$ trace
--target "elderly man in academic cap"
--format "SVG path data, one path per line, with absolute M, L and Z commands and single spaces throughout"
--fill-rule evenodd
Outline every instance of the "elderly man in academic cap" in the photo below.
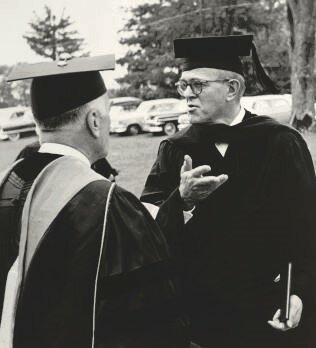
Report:
M 1 305 L 5 296 L 0 335 L 1 344 L 16 348 L 76 348 L 101 347 L 111 348 L 184 347 L 183 336 L 184 321 L 177 308 L 175 285 L 166 267 L 169 251 L 165 237 L 147 210 L 133 195 L 98 174 L 90 168 L 90 164 L 107 155 L 109 135 L 109 97 L 99 70 L 114 69 L 114 55 L 88 58 L 80 58 L 58 63 L 54 62 L 20 66 L 10 75 L 10 80 L 32 78 L 31 93 L 32 110 L 38 127 L 41 144 L 40 149 L 13 165 L 2 178 L 0 185 L 0 257 Z M 163 223 L 164 231 L 168 231 L 168 224 Z
M 315 274 L 315 236 L 310 224 L 309 192 L 315 176 L 312 160 L 306 144 L 298 132 L 267 117 L 252 114 L 241 106 L 241 99 L 246 89 L 241 57 L 252 55 L 256 77 L 267 93 L 277 93 L 276 88 L 260 64 L 253 41 L 253 35 L 238 36 L 179 39 L 174 40 L 175 57 L 183 58 L 181 78 L 177 83 L 178 92 L 187 102 L 188 114 L 191 125 L 160 144 L 158 156 L 148 177 L 142 196 L 142 201 L 173 207 L 181 201 L 183 209 L 190 211 L 193 216 L 182 231 L 181 225 L 174 233 L 177 237 L 170 246 L 176 266 L 182 273 L 184 304 L 191 320 L 191 341 L 202 347 L 238 347 L 242 348 L 275 347 L 310 347 L 311 342 L 305 326 L 314 301 L 312 285 Z M 292 267 L 292 289 L 287 292 L 287 285 L 289 263 Z M 287 293 L 289 298 L 286 312 Z

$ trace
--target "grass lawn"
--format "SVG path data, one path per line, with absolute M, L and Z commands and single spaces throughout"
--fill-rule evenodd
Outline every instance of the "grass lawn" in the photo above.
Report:
M 119 175 L 116 180 L 119 185 L 139 196 L 140 195 L 146 179 L 157 153 L 158 148 L 160 141 L 165 138 L 162 136 L 153 136 L 150 134 L 143 134 L 136 136 L 123 136 L 111 135 L 110 140 L 110 154 L 108 158 L 112 166 L 119 171 Z M 16 157 L 21 150 L 28 144 L 37 140 L 37 136 L 29 136 L 22 138 L 16 142 L 6 141 L 0 141 L 0 171 L 6 168 Z
M 113 167 L 119 171 L 119 175 L 117 181 L 119 185 L 139 196 L 145 183 L 146 178 L 155 159 L 160 141 L 165 138 L 162 136 L 153 136 L 149 133 L 136 136 L 120 136 L 112 135 L 110 141 L 110 154 L 108 158 Z M 4 141 L 0 142 L 0 171 L 7 167 L 15 158 L 20 151 L 28 144 L 36 140 L 36 136 L 22 138 L 16 142 Z M 303 136 L 307 142 L 313 158 L 314 166 L 316 166 L 316 133 L 308 133 Z

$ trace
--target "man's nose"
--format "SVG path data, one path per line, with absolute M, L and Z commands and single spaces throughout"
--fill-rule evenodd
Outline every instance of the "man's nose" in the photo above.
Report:
M 183 93 L 183 96 L 188 99 L 188 98 L 192 98 L 196 97 L 196 94 L 194 94 L 190 85 L 187 85 L 187 86 Z

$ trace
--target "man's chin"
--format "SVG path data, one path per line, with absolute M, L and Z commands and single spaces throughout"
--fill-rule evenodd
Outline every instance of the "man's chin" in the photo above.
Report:
M 198 115 L 195 113 L 188 113 L 188 119 L 190 124 L 193 124 L 200 123 L 200 119 L 199 115 Z

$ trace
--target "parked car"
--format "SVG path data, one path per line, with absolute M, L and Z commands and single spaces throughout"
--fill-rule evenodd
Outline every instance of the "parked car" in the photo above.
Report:
M 5 140 L 9 138 L 7 134 L 3 132 L 3 125 L 7 124 L 10 120 L 14 118 L 16 114 L 20 114 L 19 115 L 24 113 L 26 109 L 26 107 L 20 106 L 13 106 L 15 107 L 1 108 L 0 111 L 0 140 Z
M 122 112 L 115 114 L 110 114 L 111 118 L 111 132 L 121 134 L 126 133 L 132 135 L 138 134 L 144 131 L 157 131 L 161 132 L 168 127 L 163 127 L 163 123 L 156 122 L 158 117 L 165 116 L 165 123 L 169 123 L 173 128 L 175 121 L 177 124 L 177 119 L 180 113 L 179 110 L 179 106 L 180 100 L 173 98 L 166 98 L 162 99 L 143 101 L 134 112 L 126 113 L 127 112 Z M 170 121 L 168 121 L 167 117 L 171 117 Z
M 17 141 L 22 133 L 35 131 L 36 127 L 31 110 L 28 108 L 23 108 L 17 110 L 11 114 L 9 118 L 6 122 L 2 124 L 2 131 L 9 139 L 13 141 Z
M 110 115 L 111 123 L 110 133 L 115 133 L 120 134 L 127 133 L 131 135 L 137 134 L 141 132 L 141 127 L 137 120 L 133 123 L 129 123 L 130 118 L 132 120 L 134 116 L 130 117 L 129 115 L 135 112 L 138 107 L 142 102 L 141 98 L 131 97 L 120 97 L 111 99 Z
M 147 110 L 147 114 L 145 117 L 145 121 L 144 130 L 153 133 L 160 133 L 162 132 L 167 135 L 170 136 L 174 134 L 178 131 L 178 119 L 180 115 L 186 114 L 187 110 L 185 100 L 181 100 L 173 98 L 168 98 L 164 99 L 160 99 L 146 102 Z
M 140 98 L 132 97 L 118 97 L 116 98 L 112 98 L 110 101 L 110 113 L 116 113 L 120 112 L 125 111 L 127 112 L 136 110 L 139 105 L 142 101 Z
M 241 98 L 241 103 L 245 109 L 255 114 L 260 115 L 266 115 L 271 117 L 280 122 L 280 123 L 289 124 L 291 120 L 292 96 L 289 94 L 283 94 L 281 95 L 267 95 L 249 96 L 245 96 Z
M 247 110 L 258 115 L 266 115 L 271 117 L 275 119 L 281 123 L 288 124 L 290 123 L 291 119 L 292 95 L 288 94 L 283 94 L 281 95 L 268 95 L 246 96 L 242 97 L 241 102 L 242 106 Z M 179 129 L 183 129 L 189 125 L 189 119 L 188 115 L 184 115 L 179 118 Z

